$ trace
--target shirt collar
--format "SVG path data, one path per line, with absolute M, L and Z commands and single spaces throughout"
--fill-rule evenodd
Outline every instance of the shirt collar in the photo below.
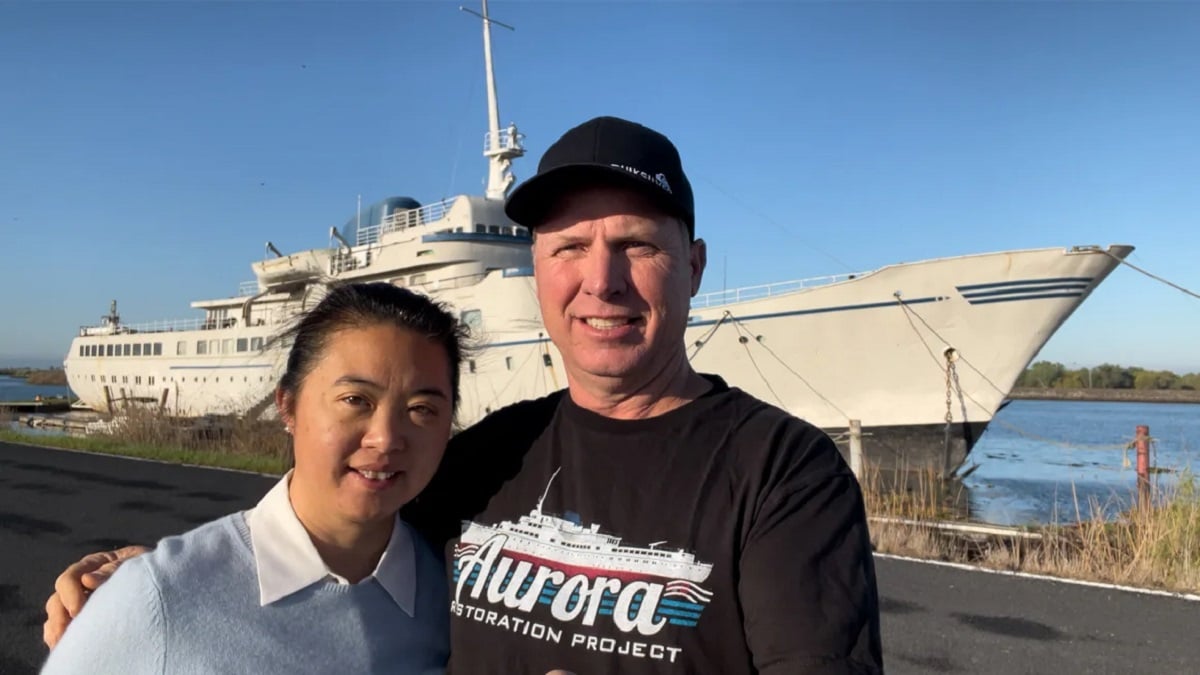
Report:
M 349 582 L 331 572 L 320 557 L 307 532 L 296 515 L 288 495 L 289 472 L 245 516 L 256 566 L 261 606 L 266 606 L 318 582 L 333 579 L 340 583 Z M 363 584 L 374 578 L 403 611 L 411 617 L 415 610 L 415 544 L 410 531 L 397 515 L 388 545 L 371 576 L 364 579 Z

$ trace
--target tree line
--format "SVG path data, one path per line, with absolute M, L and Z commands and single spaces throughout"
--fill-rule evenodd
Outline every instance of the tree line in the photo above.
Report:
M 67 378 L 62 368 L 47 368 L 43 369 L 33 368 L 0 368 L 0 376 L 6 376 L 25 380 L 27 384 L 36 385 L 67 385 Z
M 1058 362 L 1040 361 L 1033 364 L 1018 378 L 1016 386 L 1023 387 L 1072 389 L 1078 388 L 1155 390 L 1200 390 L 1200 373 L 1177 374 L 1167 370 L 1151 370 L 1138 367 L 1129 367 L 1113 364 L 1104 364 L 1089 368 L 1071 369 Z

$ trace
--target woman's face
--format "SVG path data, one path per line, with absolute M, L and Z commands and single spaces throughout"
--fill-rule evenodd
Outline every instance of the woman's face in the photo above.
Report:
M 452 418 L 451 371 L 447 352 L 440 344 L 409 330 L 384 323 L 361 328 L 347 328 L 332 334 L 310 373 L 302 381 L 294 401 L 284 393 L 276 394 L 282 416 L 293 432 L 295 465 L 290 487 L 291 500 L 302 520 L 316 519 L 326 527 L 364 525 L 390 518 L 428 484 L 438 466 L 450 435 Z

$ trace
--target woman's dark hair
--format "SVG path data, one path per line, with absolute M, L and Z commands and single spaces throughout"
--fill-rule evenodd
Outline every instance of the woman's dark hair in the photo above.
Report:
M 367 327 L 382 324 L 395 326 L 418 333 L 441 345 L 446 351 L 450 366 L 452 410 L 456 411 L 459 400 L 460 364 L 467 347 L 468 329 L 458 321 L 446 306 L 427 297 L 385 282 L 350 283 L 333 286 L 326 296 L 276 339 L 291 344 L 285 369 L 278 386 L 294 400 L 303 381 L 312 370 L 323 353 L 331 336 L 340 330 Z

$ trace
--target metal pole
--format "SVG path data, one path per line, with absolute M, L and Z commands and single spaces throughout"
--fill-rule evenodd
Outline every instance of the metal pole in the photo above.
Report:
M 852 471 L 861 482 L 863 470 L 862 441 L 862 436 L 861 421 L 856 419 L 850 419 L 849 424 L 850 452 L 850 463 Z
M 1150 505 L 1151 489 L 1149 474 L 1150 467 L 1149 450 L 1150 441 L 1148 425 L 1137 425 L 1136 430 L 1136 438 L 1135 442 L 1137 454 L 1137 478 L 1139 505 L 1146 508 Z

